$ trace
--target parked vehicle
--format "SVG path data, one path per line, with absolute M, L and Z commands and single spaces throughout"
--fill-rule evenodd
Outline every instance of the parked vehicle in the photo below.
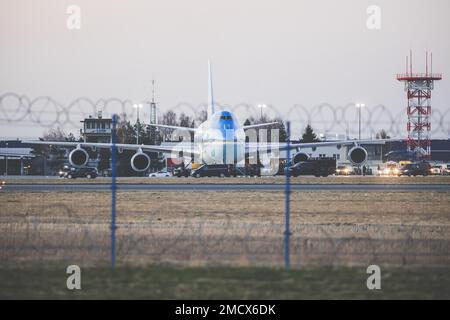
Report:
M 321 176 L 325 177 L 332 174 L 336 172 L 336 158 L 311 158 L 305 161 L 301 161 L 287 168 L 290 172 L 291 175 L 295 177 L 301 175 L 313 175 L 317 177 Z
M 422 175 L 425 176 L 429 175 L 431 172 L 431 167 L 429 163 L 427 162 L 420 162 L 416 163 L 406 164 L 400 168 L 399 172 L 399 176 L 403 175 L 412 176 Z
M 397 162 L 389 161 L 387 161 L 383 169 L 379 174 L 379 175 L 388 176 L 398 176 L 398 175 L 400 172 L 399 168 L 399 164 Z
M 193 170 L 192 171 L 191 175 L 196 178 L 201 177 L 229 177 L 231 174 L 230 170 L 228 165 L 203 165 L 198 168 Z
M 184 166 L 180 166 L 173 169 L 173 176 L 180 177 L 189 177 L 191 173 L 191 169 L 185 168 Z
M 336 175 L 351 175 L 352 171 L 350 168 L 344 165 L 339 165 L 336 169 Z
M 443 175 L 450 175 L 450 163 L 443 165 Z
M 164 170 L 156 172 L 154 172 L 149 174 L 149 177 L 170 177 L 173 175 L 169 172 Z
M 64 177 L 69 179 L 78 178 L 84 178 L 93 179 L 97 177 L 98 173 L 97 168 L 89 167 L 81 167 L 79 168 L 71 167 L 65 170 L 61 169 L 59 173 L 60 177 Z
M 64 178 L 66 176 L 67 172 L 71 171 L 70 170 L 70 167 L 66 165 L 64 166 L 59 170 L 58 174 L 60 178 Z
M 433 165 L 430 170 L 432 175 L 441 175 L 443 173 L 443 169 L 441 165 Z

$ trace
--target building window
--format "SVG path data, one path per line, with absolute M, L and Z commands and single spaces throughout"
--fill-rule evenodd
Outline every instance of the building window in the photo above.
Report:
M 102 122 L 102 129 L 105 129 L 105 122 Z

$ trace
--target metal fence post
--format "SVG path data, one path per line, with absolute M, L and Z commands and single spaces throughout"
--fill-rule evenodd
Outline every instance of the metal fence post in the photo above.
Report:
M 111 174 L 112 178 L 111 185 L 111 227 L 110 225 L 111 231 L 111 266 L 114 267 L 116 258 L 116 237 L 115 233 L 116 229 L 116 192 L 117 188 L 116 183 L 116 153 L 117 149 L 116 144 L 116 134 L 117 116 L 115 113 L 112 118 L 112 138 L 111 161 Z
M 286 124 L 287 132 L 287 148 L 286 153 L 287 151 L 286 164 L 284 169 L 286 177 L 285 186 L 285 220 L 284 241 L 284 252 L 285 268 L 288 269 L 290 268 L 290 173 L 288 167 L 290 164 L 290 149 L 289 151 L 290 145 L 290 123 L 288 120 Z

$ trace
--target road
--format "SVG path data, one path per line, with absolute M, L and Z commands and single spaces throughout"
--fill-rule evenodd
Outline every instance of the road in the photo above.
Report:
M 117 184 L 117 190 L 124 191 L 158 190 L 179 191 L 235 191 L 250 190 L 259 191 L 281 191 L 285 189 L 285 184 Z M 450 191 L 450 184 L 292 184 L 290 189 L 294 191 L 303 190 L 339 190 L 362 191 Z M 1 191 L 5 192 L 12 191 L 30 191 L 34 192 L 47 191 L 107 191 L 111 189 L 111 185 L 107 184 L 8 184 L 3 187 Z

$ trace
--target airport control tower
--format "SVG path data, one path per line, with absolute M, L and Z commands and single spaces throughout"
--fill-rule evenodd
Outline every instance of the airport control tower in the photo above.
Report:
M 408 55 L 406 58 L 406 73 L 402 74 L 397 74 L 396 79 L 405 83 L 405 90 L 407 93 L 407 130 L 408 134 L 407 143 L 407 147 L 408 151 L 417 151 L 422 159 L 431 159 L 431 142 L 430 138 L 431 122 L 431 92 L 434 88 L 434 81 L 442 80 L 442 74 L 437 74 L 432 72 L 432 63 L 433 59 L 431 54 L 430 70 L 428 70 L 428 52 L 426 52 L 426 69 L 425 73 L 413 73 L 412 52 L 410 50 L 409 60 L 408 64 Z

